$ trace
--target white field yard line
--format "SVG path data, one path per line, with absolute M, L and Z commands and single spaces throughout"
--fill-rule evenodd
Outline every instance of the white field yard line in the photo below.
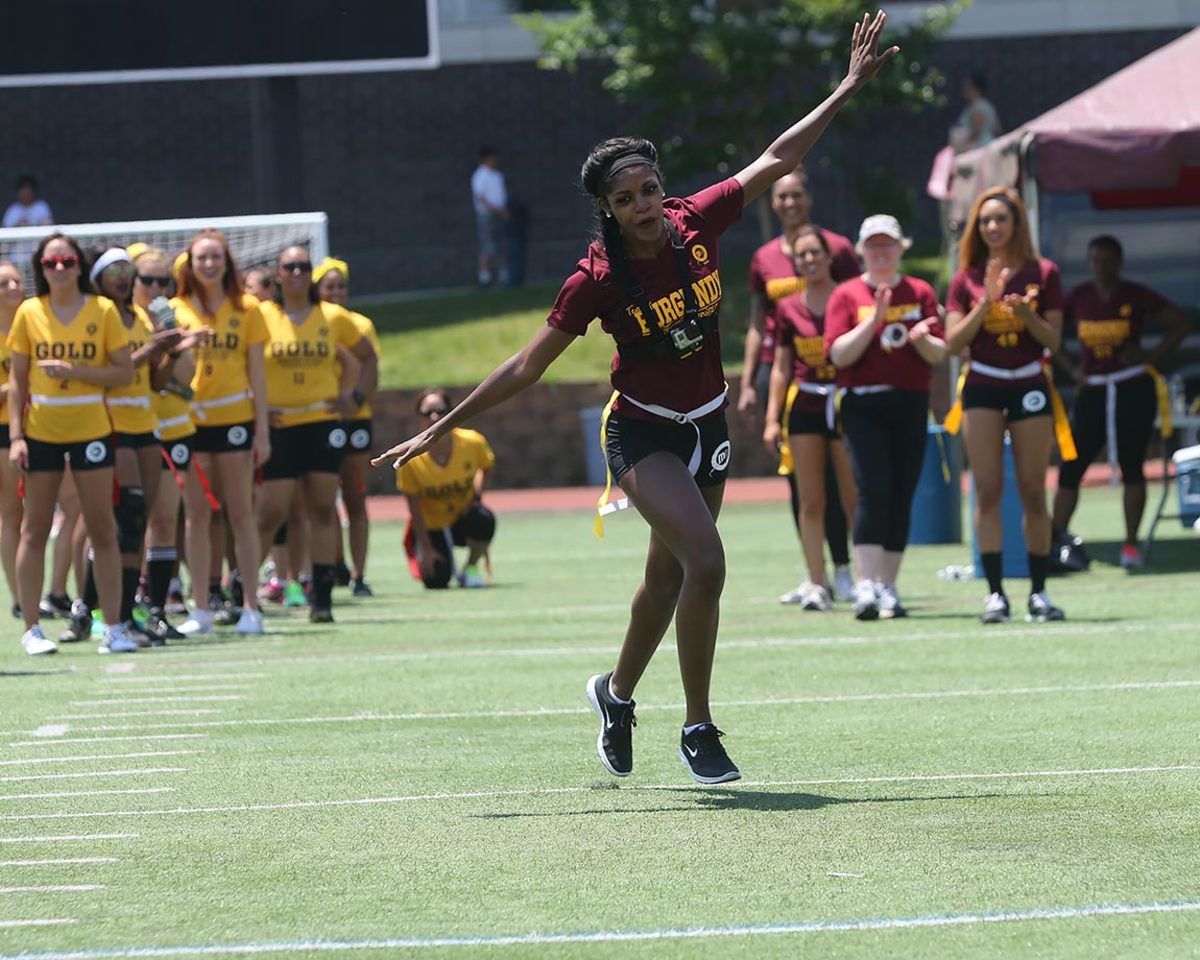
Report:
M 38 843 L 79 842 L 140 839 L 141 834 L 134 832 L 123 832 L 119 833 L 103 833 L 56 835 L 45 835 L 14 837 L 0 837 L 0 844 Z
M 47 885 L 25 886 L 0 886 L 0 894 L 48 893 L 61 892 L 86 892 L 105 889 L 103 885 L 97 884 L 73 884 L 71 885 Z
M 147 734 L 69 738 L 57 737 L 53 738 L 45 737 L 33 740 L 9 742 L 7 746 L 14 748 L 36 746 L 54 746 L 66 744 L 83 744 L 106 743 L 121 741 L 153 741 L 191 739 L 202 738 L 209 735 L 200 733 L 178 733 L 176 734 Z M 128 729 L 127 726 L 120 729 Z
M 196 716 L 217 715 L 225 711 L 219 708 L 201 708 L 199 709 L 173 709 L 121 712 L 106 712 L 82 714 L 67 714 L 51 718 L 57 721 L 67 721 L 139 717 L 181 716 Z
M 245 698 L 241 695 L 234 695 L 178 696 L 136 697 L 122 697 L 101 699 L 73 700 L 68 702 L 68 706 L 128 705 L 138 703 L 200 702 L 218 702 L 239 701 Z
M 863 634 L 727 639 L 732 630 L 726 629 L 718 640 L 718 649 L 737 649 L 742 650 L 846 646 L 946 640 L 953 642 L 978 641 L 983 637 L 1002 639 L 1061 639 L 1115 634 L 1192 632 L 1197 625 L 1193 622 L 1088 624 L 1084 623 L 1044 624 L 1033 626 L 1003 626 L 989 631 L 981 625 L 963 631 L 896 632 L 918 621 L 881 621 L 877 630 Z M 339 663 L 375 663 L 416 662 L 469 658 L 490 659 L 536 659 L 555 657 L 613 656 L 618 645 L 615 641 L 603 645 L 553 646 L 540 647 L 534 644 L 513 648 L 456 649 L 451 646 L 435 650 L 385 654 L 359 653 L 340 646 L 327 653 L 266 659 L 255 652 L 242 659 L 206 662 L 205 668 L 229 667 L 298 665 L 327 663 L 335 660 Z M 673 642 L 663 641 L 662 649 L 674 650 Z M 70 719 L 60 715 L 52 719 Z
M 60 757 L 48 757 L 13 759 L 0 760 L 0 766 L 9 766 L 77 762 L 92 762 L 154 757 L 187 756 L 194 755 L 197 751 L 187 750 L 183 751 L 154 751 L 109 755 L 92 755 Z
M 58 865 L 88 865 L 111 864 L 120 862 L 120 858 L 112 857 L 67 857 L 69 858 L 10 860 L 0 861 L 0 867 L 32 867 Z
M 45 774 L 0 777 L 0 783 L 6 783 L 51 780 L 62 780 L 88 778 L 153 775 L 179 773 L 186 772 L 186 768 L 172 767 L 161 767 L 159 768 L 140 768 L 116 770 Z
M 172 675 L 163 674 L 149 675 L 143 674 L 138 675 L 102 677 L 99 682 L 106 686 L 121 686 L 143 683 L 221 681 L 232 679 L 226 674 L 194 674 Z M 235 679 L 262 679 L 269 675 L 265 673 L 243 673 L 237 675 Z
M 74 924 L 80 922 L 76 919 L 68 918 L 39 918 L 37 919 L 15 920 L 0 920 L 0 929 L 62 925 Z
M 34 793 L 7 795 L 0 795 L 0 802 L 17 800 L 62 798 L 72 797 L 77 798 L 113 795 L 128 795 L 157 794 L 175 792 L 175 787 L 156 787 L 150 788 L 113 789 L 105 790 Z
M 373 806 L 429 802 L 547 796 L 596 793 L 592 786 L 575 786 L 498 790 L 464 791 L 346 799 L 302 800 L 272 803 L 153 809 L 0 815 L 0 822 L 13 822 L 99 818 L 175 816 L 268 812 L 289 810 Z M 785 787 L 815 785 L 1000 780 L 1082 777 L 1132 776 L 1150 774 L 1200 772 L 1200 763 L 1135 767 L 959 773 L 955 774 L 909 774 L 889 776 L 767 781 L 740 781 L 740 787 Z M 640 791 L 712 790 L 708 785 L 675 783 L 623 786 L 622 790 L 626 795 Z
M 1132 904 L 1104 904 L 904 917 L 775 922 L 763 924 L 548 933 L 540 932 L 512 935 L 468 935 L 449 937 L 376 938 L 367 940 L 345 940 L 311 939 L 295 941 L 136 947 L 0 954 L 0 960 L 115 960 L 122 957 L 159 958 L 190 956 L 239 956 L 263 954 L 305 955 L 320 952 L 399 950 L 425 951 L 440 948 L 486 948 L 707 939 L 845 933 L 1096 918 L 1181 913 L 1200 911 L 1200 901 L 1136 903 Z
M 131 699 L 142 696 L 175 695 L 221 692 L 252 689 L 256 684 L 248 682 L 246 683 L 217 683 L 175 686 L 171 685 L 150 688 L 142 687 L 133 688 L 116 686 L 111 684 L 104 685 L 99 692 L 110 698 L 127 697 Z M 157 683 L 162 684 L 164 679 L 159 678 Z
M 978 697 L 1030 696 L 1064 694 L 1200 688 L 1200 679 L 1165 681 L 1134 681 L 1110 683 L 962 690 L 820 695 L 713 701 L 713 707 L 754 707 L 920 700 L 963 699 Z M 588 715 L 594 714 L 590 706 L 506 711 L 466 711 L 387 713 L 364 712 L 353 715 L 194 721 L 144 725 L 143 729 L 218 728 L 383 722 L 404 722 L 473 719 L 512 719 Z M 684 704 L 640 704 L 640 711 L 683 710 Z M 88 729 L 98 731 L 118 729 L 123 727 L 99 725 Z

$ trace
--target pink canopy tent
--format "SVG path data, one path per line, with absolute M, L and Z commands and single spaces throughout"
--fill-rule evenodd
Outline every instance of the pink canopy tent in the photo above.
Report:
M 1200 27 L 1114 74 L 1088 90 L 979 149 L 960 155 L 955 161 L 952 216 L 961 223 L 979 191 L 992 185 L 1020 185 L 1027 199 L 1036 206 L 1037 191 L 1061 193 L 1143 190 L 1171 190 L 1194 178 L 1185 168 L 1200 163 L 1200 34 Z

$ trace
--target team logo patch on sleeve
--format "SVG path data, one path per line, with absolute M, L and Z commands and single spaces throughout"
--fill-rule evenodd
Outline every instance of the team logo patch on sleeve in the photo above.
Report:
M 243 445 L 248 438 L 248 432 L 245 426 L 241 425 L 237 425 L 230 427 L 227 433 L 227 440 L 230 445 L 235 447 Z
M 103 461 L 107 454 L 107 446 L 102 440 L 96 440 L 87 444 L 84 451 L 84 455 L 86 460 L 91 463 L 99 463 Z
M 1022 398 L 1022 407 L 1028 413 L 1037 413 L 1044 409 L 1047 401 L 1044 393 L 1038 390 L 1033 390 L 1025 394 Z

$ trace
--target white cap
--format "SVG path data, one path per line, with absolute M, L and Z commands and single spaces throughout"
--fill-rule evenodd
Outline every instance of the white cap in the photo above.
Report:
M 97 282 L 98 278 L 104 269 L 116 263 L 132 263 L 132 260 L 126 250 L 121 248 L 110 248 L 97 259 L 90 272 L 90 278 L 93 284 Z
M 856 249 L 861 254 L 866 241 L 871 237 L 881 235 L 890 237 L 900 242 L 903 248 L 907 250 L 912 244 L 911 239 L 905 236 L 899 222 L 894 216 L 883 214 L 877 214 L 868 217 L 864 220 L 860 228 Z

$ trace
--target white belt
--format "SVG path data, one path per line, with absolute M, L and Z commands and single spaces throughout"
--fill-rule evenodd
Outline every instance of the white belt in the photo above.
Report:
M 161 431 L 173 428 L 173 427 L 183 425 L 191 421 L 191 415 L 186 413 L 176 416 L 159 420 L 159 430 Z
M 327 401 L 318 401 L 307 405 L 298 407 L 271 407 L 268 412 L 281 415 L 293 415 L 319 411 L 328 411 Z
M 206 419 L 205 414 L 206 410 L 230 405 L 249 398 L 251 393 L 247 390 L 243 390 L 236 393 L 215 398 L 210 400 L 193 402 L 193 411 L 199 419 Z
M 1116 417 L 1117 389 L 1118 384 L 1147 374 L 1146 366 L 1140 365 L 1108 374 L 1095 374 L 1087 376 L 1084 381 L 1086 386 L 1104 386 L 1106 391 L 1105 402 L 1106 437 L 1107 455 L 1110 472 L 1110 486 L 1114 487 L 1118 486 L 1117 470 L 1118 466 Z
M 67 406 L 102 403 L 105 397 L 101 394 L 91 394 L 72 396 L 59 396 L 39 394 L 34 393 L 31 397 L 33 405 L 48 406 Z
M 1041 372 L 1043 368 L 1041 360 L 1033 361 L 1019 368 L 1009 369 L 995 367 L 972 360 L 970 364 L 970 370 L 990 378 L 995 379 L 1014 381 L 1031 377 Z
M 797 382 L 797 387 L 800 392 L 823 397 L 825 401 L 825 411 L 827 427 L 831 432 L 835 430 L 836 422 L 837 394 L 837 388 L 835 384 L 822 385 L 809 382 Z
M 139 396 L 135 397 L 105 397 L 106 406 L 113 407 L 132 407 L 149 409 L 150 405 L 150 398 L 146 396 Z
M 700 466 L 701 450 L 701 441 L 700 432 L 696 420 L 716 411 L 724 404 L 729 385 L 726 383 L 722 393 L 699 407 L 685 413 L 681 413 L 657 404 L 645 404 L 622 392 L 621 398 L 628 401 L 636 407 L 660 417 L 682 424 L 690 424 L 696 432 L 696 443 L 688 465 L 689 473 L 695 476 Z
M 894 387 L 890 385 L 863 385 L 849 388 L 849 392 L 858 395 L 874 394 L 892 391 Z

